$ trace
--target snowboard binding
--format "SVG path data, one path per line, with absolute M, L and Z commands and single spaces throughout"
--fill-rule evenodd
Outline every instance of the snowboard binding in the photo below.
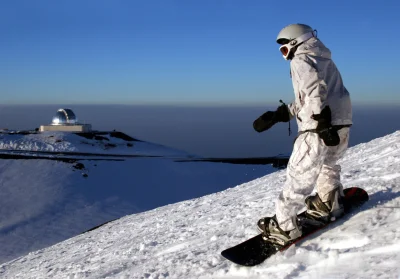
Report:
M 281 248 L 302 235 L 301 229 L 298 225 L 297 217 L 294 221 L 296 225 L 295 229 L 289 231 L 285 231 L 281 229 L 275 215 L 272 217 L 265 217 L 260 219 L 257 224 L 258 229 L 262 234 L 263 239 L 277 246 L 277 249 Z
M 306 197 L 305 203 L 307 207 L 306 214 L 305 214 L 307 218 L 314 219 L 326 224 L 334 221 L 344 215 L 345 210 L 344 209 L 344 197 L 342 188 L 339 187 L 329 193 L 326 202 L 322 201 L 318 193 L 314 195 Z

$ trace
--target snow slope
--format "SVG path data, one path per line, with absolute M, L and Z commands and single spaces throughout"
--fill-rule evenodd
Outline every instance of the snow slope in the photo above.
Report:
M 132 146 L 128 146 L 125 140 L 110 137 L 106 140 L 87 139 L 70 133 L 42 133 L 44 134 L 13 135 L 3 134 L 0 142 L 3 148 L 0 155 L 21 154 L 27 153 L 29 159 L 0 159 L 0 264 L 33 251 L 44 248 L 79 234 L 93 227 L 124 216 L 156 208 L 165 205 L 214 193 L 254 179 L 275 170 L 270 166 L 250 166 L 200 162 L 176 162 L 173 158 L 189 158 L 189 154 L 150 143 L 134 141 Z M 64 156 L 59 154 L 71 154 L 71 152 L 90 152 L 91 156 Z M 32 151 L 52 152 L 44 154 L 51 159 L 35 159 L 37 155 Z M 142 155 L 146 157 L 130 157 L 126 155 Z M 63 161 L 53 160 L 61 157 Z M 116 154 L 110 157 L 102 155 Z M 146 155 L 162 157 L 152 158 Z
M 219 254 L 221 250 L 238 243 L 256 234 L 255 224 L 259 217 L 271 214 L 274 210 L 274 202 L 285 180 L 285 171 L 279 171 L 227 190 L 128 216 L 107 224 L 96 230 L 75 237 L 48 248 L 34 252 L 0 266 L 0 277 L 6 278 L 194 278 L 400 278 L 400 131 L 352 148 L 341 162 L 344 187 L 357 186 L 366 189 L 370 195 L 370 201 L 351 216 L 345 217 L 334 224 L 328 229 L 323 230 L 312 239 L 306 240 L 282 253 L 280 253 L 258 266 L 250 268 L 237 266 L 222 258 Z

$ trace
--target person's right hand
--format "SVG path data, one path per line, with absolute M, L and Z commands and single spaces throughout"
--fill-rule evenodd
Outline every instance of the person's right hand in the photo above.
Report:
M 253 122 L 253 127 L 258 133 L 265 131 L 269 129 L 274 125 L 279 122 L 286 122 L 290 121 L 290 116 L 289 111 L 287 105 L 283 104 L 282 105 L 278 107 L 276 111 L 268 111 L 262 115 Z

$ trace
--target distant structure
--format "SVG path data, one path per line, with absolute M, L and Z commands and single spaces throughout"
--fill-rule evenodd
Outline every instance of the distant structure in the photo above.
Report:
M 39 132 L 50 131 L 54 131 L 75 132 L 89 132 L 92 130 L 90 124 L 79 124 L 77 118 L 74 113 L 71 109 L 59 109 L 56 113 L 56 114 L 53 118 L 52 123 L 49 125 L 41 125 L 39 130 L 41 131 Z

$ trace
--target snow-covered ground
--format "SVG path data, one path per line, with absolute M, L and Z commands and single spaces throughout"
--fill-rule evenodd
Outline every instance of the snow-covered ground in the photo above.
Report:
M 10 133 L 8 130 L 7 133 L 0 133 L 0 152 L 13 151 L 29 151 L 52 152 L 64 152 L 106 154 L 133 155 L 160 156 L 173 156 L 186 157 L 190 155 L 185 152 L 156 144 L 143 141 L 127 141 L 122 138 L 119 138 L 109 133 L 96 135 L 94 138 L 87 138 L 74 133 L 54 132 L 47 132 L 27 134 Z
M 35 251 L 0 266 L 0 277 L 5 278 L 198 278 L 400 278 L 400 131 L 394 133 L 367 143 L 358 145 L 350 149 L 342 162 L 342 179 L 345 187 L 356 186 L 366 189 L 370 195 L 370 201 L 355 213 L 338 221 L 327 229 L 320 231 L 314 238 L 304 241 L 282 253 L 278 254 L 256 267 L 240 267 L 226 260 L 219 255 L 222 250 L 243 241 L 256 234 L 255 223 L 260 217 L 273 213 L 275 200 L 285 180 L 285 171 L 278 171 L 233 188 L 201 197 L 172 204 L 122 218 L 107 224 L 95 230 L 75 237 L 42 250 Z M 197 182 L 188 177 L 185 185 Z M 151 186 L 153 177 L 149 175 L 147 182 Z M 165 187 L 172 186 L 166 182 Z M 185 171 L 179 166 L 179 171 Z
M 104 135 L 95 139 L 88 139 L 75 134 L 47 132 L 40 134 L 0 134 L 1 156 L 10 154 L 29 155 L 22 158 L 36 158 L 35 151 L 48 152 L 39 156 L 67 159 L 62 161 L 29 159 L 0 159 L 0 264 L 32 251 L 38 250 L 77 235 L 97 225 L 131 214 L 141 212 L 184 200 L 195 198 L 220 191 L 257 178 L 275 170 L 270 166 L 250 166 L 200 162 L 177 162 L 172 158 L 183 158 L 194 157 L 183 152 L 147 142 L 129 141 Z M 160 156 L 155 158 L 149 157 L 127 157 L 127 155 Z M 98 155 L 117 154 L 110 158 Z M 76 154 L 94 154 L 90 156 L 67 155 Z M 79 161 L 69 159 L 79 157 Z

